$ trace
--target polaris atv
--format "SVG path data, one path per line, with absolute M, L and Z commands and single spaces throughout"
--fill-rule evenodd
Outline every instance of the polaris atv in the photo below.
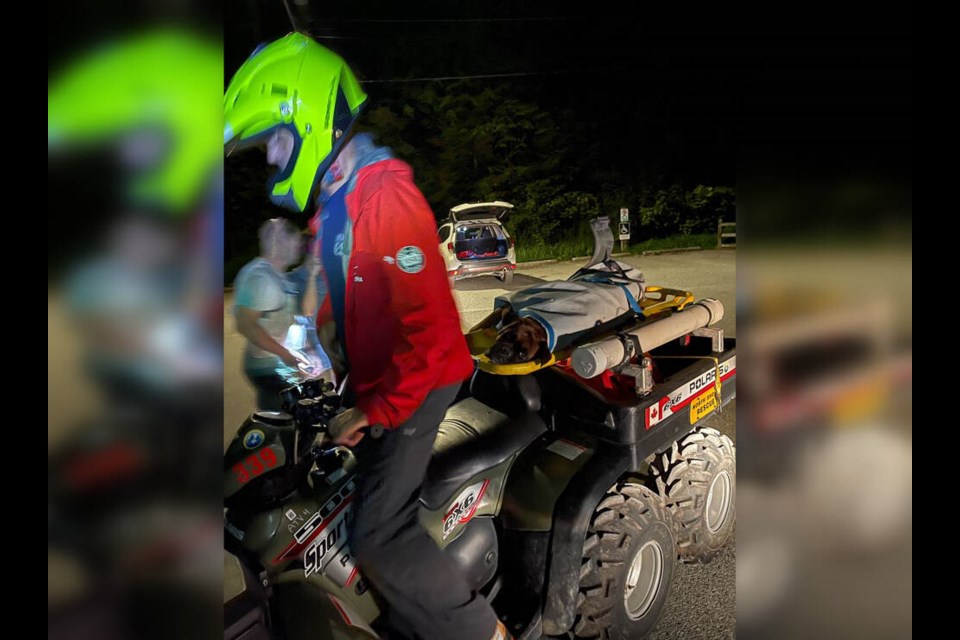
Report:
M 420 520 L 439 546 L 449 554 L 474 590 L 486 596 L 516 638 L 566 637 L 642 639 L 653 627 L 667 600 L 677 561 L 707 561 L 732 538 L 735 515 L 735 451 L 729 438 L 700 423 L 735 398 L 735 341 L 700 327 L 652 348 L 639 350 L 626 327 L 618 333 L 623 357 L 592 378 L 579 375 L 568 357 L 523 374 L 481 364 L 441 424 L 421 494 Z M 307 382 L 284 391 L 284 412 L 257 411 L 243 423 L 225 453 L 225 638 L 373 638 L 386 603 L 367 584 L 351 556 L 349 542 L 356 459 L 350 449 L 328 443 L 328 423 L 341 409 L 341 398 L 328 383 Z M 692 297 L 686 294 L 678 304 L 651 304 L 630 331 L 657 323 L 689 326 Z

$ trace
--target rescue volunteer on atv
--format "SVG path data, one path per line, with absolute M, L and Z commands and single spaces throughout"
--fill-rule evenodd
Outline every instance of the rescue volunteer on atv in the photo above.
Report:
M 225 145 L 228 153 L 239 146 L 266 145 L 268 162 L 279 168 L 268 184 L 270 201 L 300 213 L 319 192 L 317 213 L 311 221 L 329 290 L 316 319 L 321 336 L 335 336 L 349 377 L 349 394 L 354 404 L 330 426 L 336 442 L 355 447 L 358 458 L 357 510 L 350 546 L 365 576 L 390 605 L 393 627 L 416 638 L 480 640 L 509 637 L 486 599 L 470 591 L 463 577 L 417 521 L 418 497 L 439 425 L 463 381 L 474 372 L 436 240 L 436 225 L 432 210 L 414 182 L 411 167 L 374 143 L 371 134 L 350 131 L 368 100 L 356 77 L 340 56 L 298 32 L 259 47 L 235 73 L 225 93 Z M 383 425 L 384 436 L 361 443 L 368 425 Z

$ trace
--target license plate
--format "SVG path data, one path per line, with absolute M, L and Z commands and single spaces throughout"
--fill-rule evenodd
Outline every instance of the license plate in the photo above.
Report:
M 718 403 L 717 394 L 712 391 L 699 396 L 691 403 L 690 416 L 690 423 L 694 424 L 718 408 Z

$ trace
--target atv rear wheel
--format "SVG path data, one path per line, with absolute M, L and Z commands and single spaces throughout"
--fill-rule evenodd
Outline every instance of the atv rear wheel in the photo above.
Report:
M 585 542 L 580 577 L 578 604 L 574 632 L 577 638 L 600 638 L 604 640 L 641 639 L 653 628 L 667 600 L 677 560 L 676 549 L 677 522 L 656 493 L 638 483 L 622 482 L 611 489 L 597 507 Z
M 650 483 L 680 523 L 679 551 L 681 559 L 687 562 L 708 562 L 729 542 L 734 533 L 735 515 L 736 468 L 735 446 L 730 438 L 713 428 L 701 427 L 677 441 L 666 451 L 657 455 L 651 466 Z

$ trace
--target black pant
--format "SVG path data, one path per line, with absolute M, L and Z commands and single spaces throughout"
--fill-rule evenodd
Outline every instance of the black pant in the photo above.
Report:
M 251 384 L 255 387 L 257 395 L 257 409 L 266 410 L 280 411 L 282 402 L 279 393 L 284 389 L 290 386 L 290 383 L 276 373 L 257 374 L 245 373 Z
M 418 410 L 404 423 L 394 430 L 387 431 L 377 441 L 366 436 L 358 447 L 357 512 L 352 528 L 351 548 L 365 577 L 387 601 L 394 611 L 393 620 L 400 619 L 417 638 L 424 640 L 489 640 L 493 635 L 497 620 L 492 608 L 482 596 L 472 593 L 459 569 L 440 549 L 419 522 L 417 517 L 420 492 L 439 424 L 460 386 L 454 385 L 432 391 Z

